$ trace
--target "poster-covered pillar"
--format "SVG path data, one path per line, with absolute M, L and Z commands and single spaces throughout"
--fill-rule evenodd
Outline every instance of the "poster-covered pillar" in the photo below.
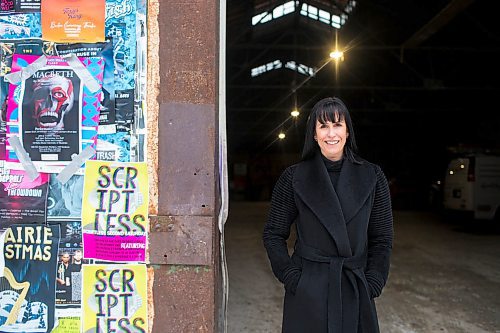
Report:
M 148 272 L 151 297 L 149 302 L 153 309 L 150 313 L 152 332 L 217 332 L 220 322 L 221 277 L 219 261 L 219 234 L 217 226 L 217 214 L 220 205 L 218 191 L 218 131 L 219 15 L 218 1 L 192 1 L 150 0 L 148 6 L 148 141 L 147 146 L 151 188 L 149 248 L 149 261 Z

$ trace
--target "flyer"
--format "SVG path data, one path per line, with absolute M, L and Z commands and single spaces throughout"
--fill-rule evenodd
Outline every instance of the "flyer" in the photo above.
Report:
M 84 257 L 88 258 L 118 262 L 145 261 L 146 248 L 147 244 L 146 233 L 148 229 L 148 203 L 149 191 L 147 167 L 147 163 L 124 163 L 93 160 L 86 163 L 84 181 L 84 187 L 82 207 L 82 225 L 84 249 Z
M 116 123 L 120 125 L 125 125 L 133 123 L 134 119 L 134 89 L 129 89 L 125 90 L 115 90 L 115 97 L 116 119 Z
M 41 10 L 41 0 L 15 0 L 16 13 L 17 12 L 19 13 L 24 12 L 35 12 L 39 13 Z
M 83 175 L 73 175 L 66 183 L 62 184 L 57 178 L 57 174 L 50 174 L 49 181 L 49 187 L 47 203 L 47 218 L 52 221 L 60 219 L 75 218 L 81 218 L 81 211 L 83 188 Z
M 81 312 L 82 271 L 82 265 L 90 262 L 84 259 L 83 260 L 81 223 L 80 220 L 64 220 L 56 223 L 60 225 L 61 233 L 61 237 L 59 249 L 59 261 L 57 266 L 56 289 L 56 295 L 55 326 L 51 333 L 80 333 L 82 310 Z
M 1 107 L 0 116 L 0 160 L 5 160 L 6 132 L 6 122 L 7 103 L 9 86 L 9 82 L 4 78 L 6 74 L 10 73 L 11 71 L 13 55 L 16 53 L 20 54 L 43 55 L 44 43 L 41 39 L 22 39 L 20 40 L 10 40 L 0 41 L 0 103 Z
M 82 238 L 81 222 L 78 220 L 65 220 L 57 222 L 61 230 L 61 237 L 59 249 L 59 261 L 57 265 L 56 288 L 56 319 L 58 327 L 62 318 L 81 317 L 82 265 L 89 263 L 89 260 L 83 259 Z
M 126 162 L 130 162 L 130 148 L 131 135 L 127 132 L 116 132 L 118 133 L 110 134 L 98 135 L 98 138 L 96 152 L 96 160 Z
M 99 133 L 112 133 L 116 132 L 115 119 L 115 105 L 114 70 L 113 47 L 112 38 L 107 38 L 105 42 L 99 43 L 79 43 L 57 44 L 55 45 L 58 55 L 63 58 L 73 53 L 80 57 L 102 57 L 104 60 L 104 64 L 103 87 L 100 112 L 99 117 Z
M 50 332 L 54 324 L 55 304 L 55 289 L 57 256 L 59 241 L 59 226 L 48 226 L 37 224 L 16 224 L 7 228 L 3 236 L 3 241 L 0 245 L 3 249 L 3 257 L 5 265 L 0 273 L 1 286 L 0 297 L 0 332 L 28 332 L 33 333 Z
M 92 92 L 88 89 L 86 81 L 82 80 L 82 75 L 89 74 L 101 87 L 104 64 L 102 58 L 78 58 L 87 73 L 80 73 L 63 59 L 57 56 L 48 56 L 46 65 L 34 72 L 31 76 L 17 84 L 10 84 L 7 112 L 7 137 L 18 135 L 24 148 L 39 171 L 44 172 L 56 173 L 61 171 L 63 167 L 72 161 L 72 156 L 78 154 L 89 145 L 95 149 L 97 141 L 97 130 L 100 107 L 101 89 Z M 14 54 L 12 73 L 23 70 L 39 58 L 38 56 L 20 55 Z M 12 147 L 7 146 L 7 155 L 6 160 L 10 162 L 20 162 Z M 48 166 L 62 166 L 58 168 L 42 168 Z
M 28 13 L 26 14 L 18 14 L 4 15 L 0 16 L 0 39 L 13 39 L 36 38 L 41 38 L 41 20 L 40 13 Z
M 0 14 L 3 15 L 10 14 L 14 12 L 15 6 L 15 1 L 13 0 L 0 0 Z
M 120 90 L 135 89 L 136 46 L 136 0 L 106 0 L 105 31 L 106 36 L 113 38 L 114 48 L 115 70 L 115 89 Z
M 41 8 L 42 16 L 42 31 L 43 39 L 55 42 L 86 42 L 88 43 L 104 41 L 105 0 L 99 0 L 87 1 L 83 0 L 43 0 Z
M 147 307 L 147 273 L 145 265 L 137 264 L 124 264 L 120 265 L 83 265 L 83 302 L 82 306 L 83 314 L 83 332 L 132 332 L 143 333 L 148 332 Z
M 14 223 L 44 223 L 46 219 L 46 210 L 48 187 L 48 174 L 40 173 L 37 179 L 32 182 L 23 170 L 11 170 L 4 167 L 5 162 L 0 160 L 0 231 Z

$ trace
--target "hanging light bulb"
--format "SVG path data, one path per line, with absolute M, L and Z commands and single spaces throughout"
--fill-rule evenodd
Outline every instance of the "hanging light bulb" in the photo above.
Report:
M 335 61 L 344 60 L 344 56 L 343 52 L 338 50 L 335 50 L 330 53 L 330 57 L 334 59 Z
M 281 140 L 282 140 L 286 137 L 285 133 L 281 132 L 278 134 L 278 138 Z

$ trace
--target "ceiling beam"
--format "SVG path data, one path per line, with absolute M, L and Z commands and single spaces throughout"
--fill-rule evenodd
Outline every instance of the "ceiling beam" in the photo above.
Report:
M 427 40 L 431 36 L 437 32 L 443 27 L 447 25 L 452 19 L 474 2 L 474 0 L 452 0 L 442 10 L 427 23 L 423 26 L 401 45 L 401 49 L 410 48 L 414 48 L 418 46 Z

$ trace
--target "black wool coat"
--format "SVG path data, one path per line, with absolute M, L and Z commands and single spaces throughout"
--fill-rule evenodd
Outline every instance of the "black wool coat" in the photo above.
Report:
M 263 239 L 274 274 L 285 286 L 285 294 L 282 331 L 286 333 L 379 333 L 377 316 L 373 298 L 379 296 L 388 276 L 393 234 L 392 212 L 387 181 L 380 167 L 366 161 L 360 164 L 344 160 L 336 188 L 332 184 L 321 156 L 317 154 L 313 159 L 301 162 L 286 169 L 278 181 L 273 191 L 269 218 L 264 229 Z M 297 237 L 292 256 L 289 256 L 286 241 L 290 234 L 290 228 L 295 221 Z

